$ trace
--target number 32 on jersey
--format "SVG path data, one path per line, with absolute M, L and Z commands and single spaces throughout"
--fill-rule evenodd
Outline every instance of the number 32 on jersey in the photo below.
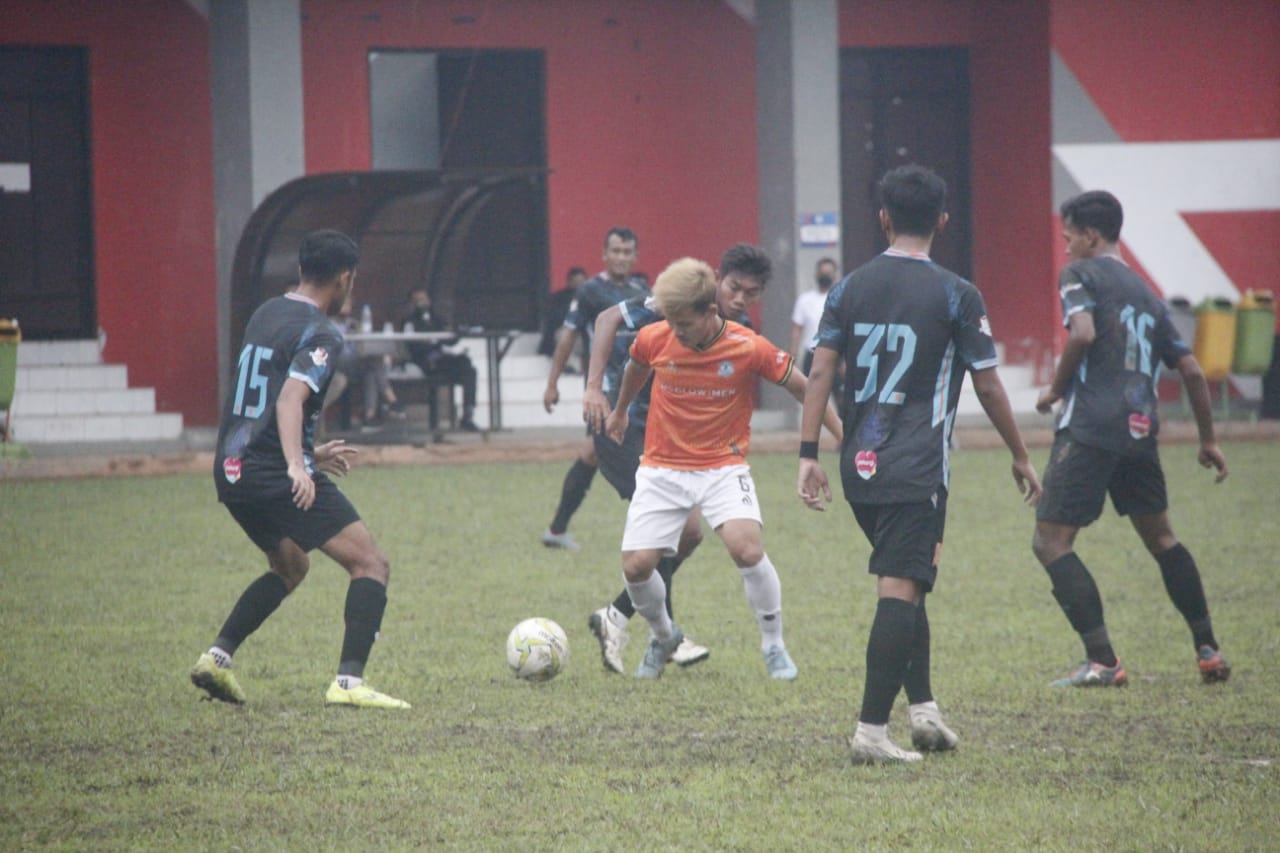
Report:
M 905 401 L 905 393 L 895 390 L 914 361 L 917 339 L 916 334 L 909 325 L 894 323 L 884 324 L 854 323 L 854 337 L 865 339 L 858 351 L 856 362 L 858 367 L 867 371 L 863 384 L 855 393 L 855 402 L 860 403 L 868 401 L 877 395 L 879 402 L 892 405 L 902 405 Z M 881 355 L 896 354 L 896 361 L 882 388 L 879 384 Z

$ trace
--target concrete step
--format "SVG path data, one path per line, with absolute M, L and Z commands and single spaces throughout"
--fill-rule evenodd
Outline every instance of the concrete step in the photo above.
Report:
M 29 390 L 22 393 L 21 400 L 21 413 L 24 417 L 97 414 L 146 414 L 155 412 L 155 391 L 150 388 L 128 388 L 102 391 L 85 389 Z
M 181 436 L 183 428 L 182 415 L 168 413 L 96 415 L 24 416 L 15 411 L 13 437 L 15 441 L 28 444 L 57 443 L 140 442 L 174 440 Z
M 182 436 L 183 420 L 181 414 L 156 413 L 154 388 L 128 388 L 128 373 L 126 365 L 102 364 L 98 340 L 23 342 L 18 348 L 12 436 L 15 441 L 32 444 L 117 443 L 171 441 Z

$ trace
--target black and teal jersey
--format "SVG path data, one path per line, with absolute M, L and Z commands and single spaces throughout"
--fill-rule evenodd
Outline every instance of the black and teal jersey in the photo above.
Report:
M 215 458 L 214 475 L 220 501 L 262 496 L 291 488 L 276 419 L 276 402 L 286 381 L 291 378 L 307 383 L 312 392 L 303 405 L 303 451 L 308 470 L 313 472 L 314 437 L 325 394 L 344 344 L 338 329 L 310 299 L 291 293 L 269 300 L 256 310 L 247 325 L 228 397 L 221 418 Z
M 921 255 L 911 255 L 890 249 L 848 275 L 828 295 L 816 343 L 840 354 L 846 366 L 841 414 L 844 431 L 841 470 L 847 500 L 859 503 L 894 503 L 926 500 L 949 485 L 948 445 L 965 371 L 995 368 L 997 357 L 981 293 L 972 284 Z
M 1151 447 L 1158 432 L 1157 383 L 1161 365 L 1172 368 L 1191 351 L 1174 326 L 1167 306 L 1152 290 L 1145 280 L 1117 257 L 1105 256 L 1071 262 L 1058 276 L 1064 324 L 1069 325 L 1072 316 L 1083 311 L 1092 313 L 1095 337 L 1063 397 L 1056 428 L 1069 430 L 1077 442 L 1125 454 L 1144 452 Z
M 639 297 L 649 296 L 649 289 L 642 278 L 633 276 L 622 282 L 614 281 L 602 272 L 581 285 L 576 291 L 564 325 L 575 330 L 585 338 L 589 353 L 594 336 L 594 327 L 599 314 L 616 304 Z M 619 329 L 605 369 L 603 389 L 611 402 L 616 399 L 622 371 L 626 363 L 634 332 Z

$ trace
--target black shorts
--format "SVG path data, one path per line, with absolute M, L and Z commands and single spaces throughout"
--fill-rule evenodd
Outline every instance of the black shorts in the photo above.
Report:
M 360 516 L 348 499 L 331 480 L 323 475 L 316 475 L 316 496 L 313 505 L 305 512 L 297 507 L 288 491 L 264 496 L 259 499 L 237 500 L 225 504 L 231 515 L 255 544 L 265 552 L 274 551 L 283 539 L 288 538 L 305 551 L 309 552 L 323 545 L 351 524 L 360 520 Z
M 643 451 L 645 436 L 645 423 L 632 420 L 629 424 L 622 443 L 618 444 L 604 434 L 594 434 L 593 438 L 599 471 L 614 488 L 622 499 L 630 500 L 635 490 L 636 482 L 635 477 Z
M 932 591 L 936 579 L 941 545 L 945 526 L 947 493 L 940 488 L 933 499 L 918 502 L 886 504 L 850 503 L 855 517 L 873 548 L 869 564 L 869 574 L 908 579 L 918 582 L 926 592 Z
M 1146 515 L 1164 512 L 1168 507 L 1166 484 L 1156 447 L 1138 456 L 1129 456 L 1079 443 L 1066 429 L 1057 433 L 1043 479 L 1043 494 L 1036 511 L 1036 520 L 1078 527 L 1085 527 L 1100 517 L 1108 493 L 1119 515 Z

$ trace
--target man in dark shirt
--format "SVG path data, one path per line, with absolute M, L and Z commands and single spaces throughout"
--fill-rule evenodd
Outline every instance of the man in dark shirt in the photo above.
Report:
M 638 240 L 631 228 L 615 226 L 605 236 L 603 256 L 605 270 L 585 282 L 577 290 L 555 348 L 543 400 L 546 411 L 551 412 L 559 401 L 558 380 L 580 337 L 584 337 L 589 351 L 597 316 L 612 305 L 637 296 L 648 296 L 649 288 L 642 278 L 632 273 L 637 258 Z M 575 550 L 578 544 L 567 531 L 569 521 L 583 500 L 595 475 L 598 463 L 592 438 L 589 432 L 563 482 L 560 500 L 551 523 L 541 536 L 542 543 L 548 547 Z M 633 336 L 621 336 L 615 345 L 624 356 Z
M 949 483 L 948 445 L 964 375 L 968 371 L 985 412 L 1013 455 L 1012 478 L 1030 503 L 1041 493 L 996 368 L 997 356 L 981 294 L 971 283 L 932 262 L 928 255 L 934 235 L 946 226 L 946 185 L 938 175 L 917 165 L 891 170 L 882 180 L 880 222 L 891 245 L 884 253 L 857 269 L 831 290 L 820 324 L 802 417 L 798 494 L 809 507 L 817 509 L 832 498 L 825 473 L 817 461 L 819 428 L 840 357 L 845 363 L 841 473 L 844 492 L 857 522 L 873 546 L 869 571 L 877 576 L 878 604 L 867 646 L 863 704 L 851 747 L 854 764 L 920 761 L 921 753 L 900 749 L 887 736 L 887 725 L 898 690 L 906 688 L 913 744 L 923 751 L 953 750 L 959 737 L 944 724 L 930 684 L 930 630 L 924 600 L 934 586 L 944 529 Z
M 479 428 L 474 421 L 477 393 L 477 372 L 469 356 L 465 353 L 450 352 L 445 348 L 457 344 L 457 337 L 426 343 L 413 343 L 408 346 L 409 356 L 427 378 L 438 376 L 450 385 L 461 385 L 463 393 L 463 413 L 458 425 L 461 430 L 478 433 Z M 449 331 L 452 325 L 433 310 L 430 295 L 425 287 L 416 287 L 411 291 L 406 320 L 417 332 L 434 332 Z
M 1108 492 L 1118 513 L 1126 515 L 1159 566 L 1167 592 L 1189 626 L 1204 682 L 1226 681 L 1232 670 L 1217 648 L 1198 568 L 1189 551 L 1176 538 L 1169 523 L 1166 487 L 1157 449 L 1158 418 L 1156 386 L 1160 364 L 1179 371 L 1199 430 L 1199 464 L 1217 469 L 1217 483 L 1227 476 L 1226 461 L 1215 440 L 1208 386 L 1197 361 L 1175 328 L 1166 305 L 1122 258 L 1118 243 L 1124 214 L 1117 198 L 1104 191 L 1090 191 L 1067 200 L 1060 208 L 1067 253 L 1072 260 L 1060 274 L 1059 289 L 1068 337 L 1051 386 L 1041 394 L 1036 407 L 1045 414 L 1061 399 L 1054 445 L 1044 477 L 1045 495 L 1037 510 L 1033 550 L 1051 578 L 1054 595 L 1085 646 L 1086 659 L 1072 673 L 1052 683 L 1057 686 L 1124 686 L 1128 676 L 1111 646 L 1096 582 L 1072 548 L 1077 531 L 1099 518 Z
M 353 286 L 359 250 L 350 238 L 336 231 L 317 231 L 304 236 L 299 253 L 299 287 L 258 307 L 248 323 L 237 364 L 235 380 L 222 415 L 213 471 L 218 497 L 252 541 L 266 553 L 270 568 L 243 592 L 209 650 L 198 659 L 189 677 L 213 699 L 242 704 L 246 696 L 231 671 L 234 652 L 305 578 L 309 570 L 309 552 L 317 548 L 344 567 L 351 578 L 345 608 L 346 629 L 336 678 L 325 694 L 326 705 L 407 709 L 410 704 L 378 692 L 363 682 L 363 671 L 385 612 L 389 563 L 353 506 L 326 474 L 345 475 L 355 450 L 336 440 L 315 447 L 314 438 L 324 398 L 344 342 L 329 318 L 337 313 Z

